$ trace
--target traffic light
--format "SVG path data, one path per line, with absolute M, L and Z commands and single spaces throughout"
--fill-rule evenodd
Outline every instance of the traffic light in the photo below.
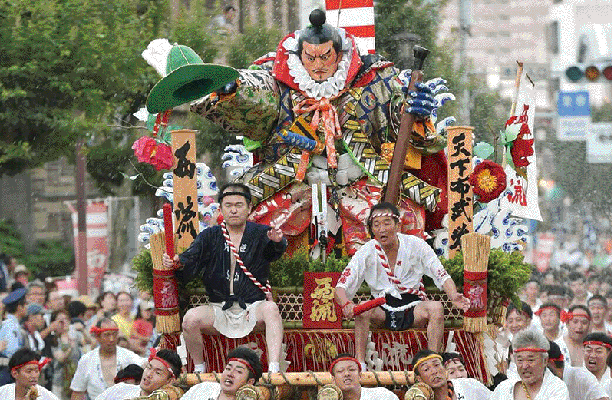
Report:
M 565 71 L 566 77 L 572 82 L 577 82 L 584 78 L 590 82 L 599 82 L 612 81 L 612 61 L 607 63 L 603 63 L 586 65 L 576 65 L 568 67 Z

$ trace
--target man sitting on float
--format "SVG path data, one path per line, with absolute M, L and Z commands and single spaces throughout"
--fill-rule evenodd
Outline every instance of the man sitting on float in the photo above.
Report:
M 365 356 L 368 334 L 371 324 L 377 325 L 384 323 L 384 328 L 399 331 L 415 327 L 427 327 L 428 348 L 438 353 L 442 348 L 444 325 L 443 307 L 441 302 L 428 300 L 421 282 L 424 274 L 431 277 L 438 288 L 443 289 L 455 307 L 466 311 L 469 307 L 469 300 L 457 291 L 455 284 L 443 267 L 433 250 L 425 241 L 415 236 L 400 233 L 399 210 L 392 204 L 383 202 L 372 206 L 368 220 L 368 227 L 373 238 L 357 251 L 339 278 L 335 291 L 335 299 L 341 306 L 344 317 L 348 319 L 353 318 L 355 305 L 352 299 L 363 282 L 367 283 L 374 298 L 386 297 L 386 304 L 355 316 L 355 345 L 357 358 L 365 370 Z

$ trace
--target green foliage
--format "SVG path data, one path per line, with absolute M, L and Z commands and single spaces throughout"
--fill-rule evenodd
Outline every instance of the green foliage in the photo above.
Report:
M 267 29 L 263 23 L 263 19 L 261 19 L 262 22 L 256 25 L 252 25 L 245 27 L 243 35 L 237 36 L 230 46 L 228 53 L 228 65 L 236 68 L 247 68 L 253 61 L 267 53 L 275 50 L 282 36 L 277 29 Z
M 132 269 L 136 272 L 135 285 L 139 290 L 152 292 L 153 284 L 153 266 L 150 249 L 143 248 L 132 260 Z
M 4 253 L 10 256 L 18 259 L 22 257 L 25 251 L 20 234 L 12 220 L 0 219 L 0 253 Z
M 17 172 L 72 153 L 77 138 L 106 131 L 107 121 L 134 111 L 137 104 L 141 104 L 155 79 L 153 71 L 148 70 L 140 55 L 140 50 L 159 34 L 160 24 L 159 13 L 167 13 L 163 2 L 149 2 L 145 10 L 138 13 L 132 0 L 17 0 L 0 4 L 0 39 L 3 44 L 3 54 L 0 60 L 0 94 L 3 106 L 0 112 L 0 123 L 3 127 L 3 135 L 0 141 L 0 155 L 10 154 L 10 145 L 17 142 L 28 143 L 30 147 L 25 155 L 17 155 L 11 160 L 1 159 L 0 174 Z
M 489 304 L 494 301 L 500 298 L 516 302 L 518 301 L 518 292 L 526 283 L 531 275 L 533 269 L 532 265 L 524 262 L 524 256 L 519 252 L 508 253 L 498 249 L 491 249 L 488 264 L 488 273 L 487 292 Z M 451 276 L 457 287 L 461 288 L 463 286 L 464 270 L 463 256 L 462 252 L 458 252 L 453 259 L 449 259 L 441 258 L 441 262 L 446 270 Z
M 27 254 L 25 258 L 25 264 L 32 273 L 32 275 L 37 277 L 42 280 L 47 277 L 71 275 L 75 266 L 74 251 L 72 245 L 61 240 L 42 240 L 37 241 L 32 252 Z
M 132 268 L 136 273 L 135 286 L 140 290 L 145 290 L 151 292 L 153 291 L 153 264 L 150 249 L 143 248 L 132 260 Z M 194 279 L 185 284 L 179 281 L 179 293 L 183 293 L 184 290 L 189 291 L 203 287 L 203 283 L 201 279 Z
M 304 272 L 342 272 L 350 260 L 350 258 L 345 256 L 337 259 L 333 254 L 326 258 L 325 264 L 320 260 L 311 260 L 307 251 L 303 250 L 296 251 L 292 256 L 285 255 L 270 265 L 270 282 L 273 287 L 282 287 L 303 286 Z

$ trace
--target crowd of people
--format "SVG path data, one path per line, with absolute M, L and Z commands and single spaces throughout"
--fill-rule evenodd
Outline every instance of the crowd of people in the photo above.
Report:
M 362 247 L 351 260 L 336 285 L 335 298 L 347 320 L 355 318 L 355 354 L 342 354 L 329 362 L 336 389 L 344 399 L 397 399 L 396 394 L 384 388 L 362 388 L 359 375 L 366 370 L 365 349 L 370 328 L 381 326 L 394 331 L 419 327 L 426 328 L 428 345 L 413 356 L 412 363 L 417 382 L 409 391 L 435 400 L 526 399 L 608 400 L 612 391 L 612 313 L 609 309 L 610 284 L 590 270 L 569 272 L 569 268 L 534 276 L 521 293 L 522 303 L 508 305 L 505 323 L 495 339 L 503 354 L 493 386 L 487 387 L 469 376 L 461 353 L 442 353 L 443 314 L 440 302 L 426 300 L 420 281 L 424 275 L 430 276 L 458 308 L 467 309 L 469 305 L 426 242 L 400 233 L 399 209 L 385 202 L 372 206 L 367 223 L 373 240 Z M 230 351 L 219 383 L 203 382 L 188 388 L 174 386 L 176 378 L 185 370 L 186 359 L 172 350 L 156 350 L 159 337 L 155 329 L 154 307 L 150 293 L 104 292 L 94 301 L 87 296 L 72 298 L 36 280 L 30 282 L 27 268 L 17 265 L 14 259 L 3 256 L 1 266 L 3 320 L 0 329 L 0 392 L 12 399 L 53 399 L 90 400 L 150 398 L 155 399 L 234 399 L 242 386 L 256 383 L 264 370 L 258 354 L 242 346 Z M 219 202 L 224 222 L 201 233 L 187 250 L 173 258 L 163 255 L 164 265 L 175 268 L 177 278 L 185 280 L 204 275 L 210 303 L 188 310 L 183 319 L 184 342 L 198 372 L 206 372 L 202 334 L 218 334 L 240 338 L 255 330 L 265 330 L 270 373 L 278 372 L 283 328 L 278 307 L 269 294 L 269 263 L 282 255 L 288 245 L 280 229 L 248 222 L 251 197 L 248 186 L 230 183 L 220 189 Z M 369 286 L 373 297 L 386 301 L 358 315 L 352 298 L 363 283 Z M 568 282 L 567 288 L 558 282 Z
M 95 398 L 96 390 L 100 392 L 113 382 L 118 371 L 132 363 L 140 366 L 144 357 L 148 356 L 149 350 L 155 346 L 159 336 L 155 328 L 154 304 L 149 293 L 144 291 L 134 295 L 128 292 L 104 292 L 95 300 L 87 296 L 72 296 L 63 294 L 55 287 L 39 280 L 30 280 L 30 274 L 26 267 L 18 264 L 14 258 L 2 255 L 0 259 L 0 300 L 0 310 L 3 316 L 0 331 L 0 384 L 5 385 L 16 379 L 10 366 L 13 359 L 20 365 L 26 362 L 36 354 L 41 367 L 37 379 L 42 388 L 38 393 L 52 393 L 60 399 L 85 398 L 77 393 L 90 391 L 79 382 L 86 376 L 86 360 L 96 358 L 97 362 L 104 361 L 106 349 L 117 362 L 117 367 L 108 371 L 103 368 L 103 379 L 97 383 L 98 388 L 89 394 L 89 398 Z M 108 324 L 118 328 L 112 338 L 107 338 L 108 334 L 101 332 Z M 120 350 L 109 350 L 109 346 Z M 90 387 L 93 382 L 86 382 Z

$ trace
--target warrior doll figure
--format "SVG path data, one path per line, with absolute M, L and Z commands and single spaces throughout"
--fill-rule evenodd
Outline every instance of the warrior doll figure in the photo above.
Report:
M 306 242 L 313 198 L 311 191 L 315 185 L 324 192 L 326 225 L 332 239 L 341 240 L 347 253 L 352 255 L 367 239 L 366 219 L 369 208 L 380 201 L 383 188 L 388 180 L 392 151 L 403 112 L 418 116 L 409 143 L 422 154 L 421 170 L 405 169 L 401 178 L 400 205 L 403 229 L 416 228 L 430 230 L 438 227 L 445 212 L 446 160 L 442 150 L 445 146 L 445 138 L 435 132 L 433 124 L 438 106 L 452 95 L 436 93 L 446 90 L 442 78 L 416 84 L 415 91 L 409 91 L 410 71 L 400 71 L 377 54 L 361 56 L 351 35 L 326 23 L 324 11 L 316 10 L 310 14 L 310 26 L 287 35 L 280 43 L 276 52 L 256 60 L 252 69 L 238 70 L 239 78 L 225 87 L 192 103 L 191 110 L 220 125 L 232 134 L 246 136 L 251 142 L 257 164 L 238 179 L 252 190 L 255 206 L 250 218 L 260 223 L 276 225 L 282 213 L 281 230 L 295 247 Z M 427 211 L 427 227 L 424 222 L 419 206 Z

